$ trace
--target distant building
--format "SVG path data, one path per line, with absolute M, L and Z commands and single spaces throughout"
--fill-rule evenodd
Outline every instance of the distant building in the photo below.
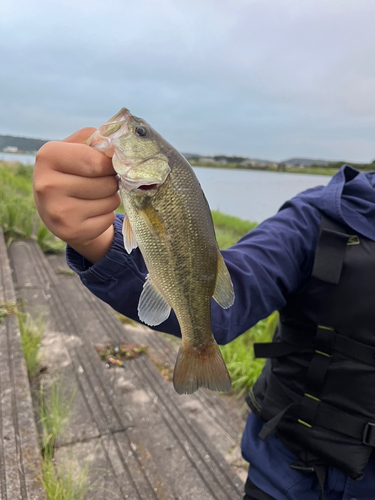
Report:
M 216 161 L 211 157 L 200 157 L 198 161 L 206 163 L 213 163 Z
M 19 147 L 10 146 L 8 146 L 4 148 L 3 151 L 9 153 L 17 153 L 19 151 L 18 148 Z
M 241 162 L 240 165 L 245 166 L 256 166 L 258 165 L 258 161 L 256 160 L 245 160 Z

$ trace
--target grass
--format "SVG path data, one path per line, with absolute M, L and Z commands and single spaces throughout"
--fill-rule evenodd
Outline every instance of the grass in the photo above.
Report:
M 20 163 L 0 161 L 0 225 L 8 242 L 15 238 L 33 238 L 37 240 L 44 252 L 55 252 L 65 249 L 65 244 L 57 238 L 48 230 L 39 217 L 34 202 L 32 190 L 32 179 L 33 169 Z
M 299 167 L 288 167 L 286 171 L 286 173 L 290 172 L 291 173 L 297 173 L 315 175 L 324 175 L 331 176 L 335 175 L 338 171 L 338 168 L 334 168 L 324 167 L 321 168 L 317 167 L 303 167 L 305 168 Z
M 223 214 L 217 211 L 212 211 L 212 216 L 214 224 L 217 241 L 220 249 L 223 250 L 233 245 L 245 234 L 256 227 L 257 223 L 244 220 L 231 216 Z
M 18 309 L 16 304 L 12 302 L 8 301 L 7 301 L 0 303 L 0 323 L 2 322 L 4 318 L 10 315 L 18 313 Z
M 40 444 L 42 455 L 42 474 L 41 481 L 45 488 L 49 500 L 83 500 L 90 488 L 88 484 L 88 465 L 77 472 L 70 461 L 68 467 L 63 468 L 55 463 L 54 455 L 56 439 L 61 433 L 69 421 L 71 405 L 75 395 L 75 391 L 67 396 L 62 382 L 53 380 L 46 390 L 42 380 L 39 387 L 39 406 L 37 410 L 39 414 Z M 41 363 L 39 352 L 44 330 L 44 326 L 41 319 L 34 321 L 29 314 L 21 313 L 15 304 L 7 303 L 0 305 L 0 319 L 10 314 L 17 314 L 20 329 L 21 339 L 29 380 L 35 382 L 41 368 Z
M 77 473 L 77 472 L 72 461 L 62 474 L 57 473 L 55 465 L 52 460 L 48 461 L 44 460 L 42 465 L 43 469 L 43 477 L 42 482 L 45 488 L 49 500 L 83 500 L 92 487 L 88 485 L 88 467 L 85 468 Z
M 57 274 L 70 276 L 74 276 L 75 274 L 75 272 L 69 268 L 67 267 L 58 266 L 57 270 Z
M 53 380 L 50 385 L 47 391 L 42 383 L 40 384 L 39 397 L 40 406 L 39 407 L 39 422 L 42 431 L 41 440 L 41 444 L 44 460 L 52 461 L 56 439 L 61 433 L 69 420 L 71 404 L 76 393 L 73 393 L 67 398 L 61 382 L 57 382 Z
M 83 500 L 91 488 L 88 483 L 88 477 L 89 469 L 88 465 L 77 471 L 73 465 L 73 461 L 69 461 L 68 466 L 64 467 L 55 463 L 54 454 L 56 440 L 68 423 L 70 416 L 70 410 L 72 402 L 75 396 L 75 391 L 68 397 L 61 382 L 52 381 L 49 388 L 45 389 L 43 383 L 40 385 L 39 400 L 40 404 L 39 409 L 39 424 L 41 431 L 42 465 L 43 478 L 41 478 L 49 500 Z
M 22 313 L 19 309 L 16 303 L 8 301 L 0 304 L 0 323 L 6 317 L 13 314 L 17 315 L 20 330 L 21 342 L 25 360 L 28 375 L 30 382 L 34 379 L 40 371 L 41 367 L 39 353 L 40 345 L 43 334 L 43 328 L 41 318 L 36 323 L 29 314 Z
M 259 322 L 252 328 L 233 341 L 226 345 L 220 347 L 222 354 L 232 380 L 232 387 L 234 391 L 241 395 L 249 390 L 255 382 L 264 366 L 265 359 L 254 359 L 253 348 L 253 342 L 266 342 L 271 341 L 278 319 L 278 313 L 276 312 L 267 318 Z M 215 229 L 217 239 L 220 249 L 224 249 L 233 245 L 244 235 L 256 227 L 256 223 L 244 220 L 213 211 L 212 213 Z
M 278 320 L 278 313 L 276 312 L 266 319 L 259 322 L 252 328 L 230 343 L 224 346 L 219 346 L 231 377 L 233 390 L 241 395 L 248 391 L 254 384 L 263 368 L 265 361 L 264 359 L 254 359 L 253 346 L 254 342 L 268 342 L 272 340 L 273 333 Z
M 265 361 L 264 359 L 255 359 L 253 352 L 253 342 L 266 342 L 271 341 L 278 319 L 278 313 L 276 312 L 267 318 L 259 322 L 252 328 L 233 341 L 226 345 L 220 347 L 222 354 L 232 380 L 232 387 L 234 391 L 241 395 L 249 390 L 255 382 L 263 368 Z M 217 239 L 220 249 L 224 249 L 233 245 L 244 235 L 256 227 L 256 223 L 247 221 L 220 213 L 213 211 L 212 213 L 215 229 Z
M 32 381 L 37 376 L 40 371 L 41 367 L 39 352 L 44 329 L 44 326 L 40 317 L 35 323 L 29 314 L 22 313 L 18 310 L 16 311 L 18 318 L 22 344 L 29 380 Z
M 44 253 L 55 253 L 60 252 L 65 250 L 65 243 L 61 240 L 52 234 L 42 222 L 40 222 L 36 237 L 38 243 Z

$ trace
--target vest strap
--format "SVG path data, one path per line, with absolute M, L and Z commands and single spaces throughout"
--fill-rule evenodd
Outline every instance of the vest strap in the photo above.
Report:
M 351 236 L 346 234 L 335 231 L 329 229 L 323 228 L 321 232 L 316 251 L 313 269 L 312 276 L 328 283 L 335 284 L 339 283 L 342 268 L 345 257 L 346 248 Z
M 299 395 L 287 387 L 271 372 L 270 379 L 270 384 L 278 394 L 283 394 L 287 400 L 292 401 L 289 405 L 278 413 L 272 419 L 265 423 L 259 435 L 261 439 L 267 439 L 272 432 L 275 431 L 284 416 L 288 411 L 295 416 L 297 422 L 308 427 L 318 426 L 347 435 L 368 446 L 375 447 L 375 422 L 370 422 L 340 410 L 320 400 L 317 401 L 305 394 L 304 396 Z M 308 410 L 314 412 L 313 424 L 308 422 L 300 418 L 301 412 L 301 404 L 303 399 L 309 399 L 313 402 Z
M 276 358 L 298 352 L 302 350 L 315 349 L 324 352 L 324 347 L 319 343 L 320 349 L 317 344 L 314 336 L 315 334 L 313 329 L 309 328 L 304 331 L 298 331 L 290 328 L 285 325 L 279 325 L 280 331 L 281 341 L 277 342 L 263 343 L 254 343 L 254 356 L 260 358 Z M 364 344 L 342 335 L 332 330 L 333 336 L 333 342 L 331 355 L 335 355 L 336 352 L 340 353 L 373 366 L 375 365 L 375 347 Z M 322 329 L 322 326 L 317 327 Z
M 333 350 L 334 336 L 334 331 L 318 326 L 315 341 L 315 352 L 308 369 L 306 379 L 306 392 L 318 398 L 323 388 L 325 377 L 330 364 Z M 310 408 L 312 403 L 304 398 L 305 403 L 302 405 L 304 406 L 308 405 Z
M 324 494 L 324 487 L 325 481 L 327 474 L 327 466 L 323 465 L 313 464 L 315 463 L 310 464 L 299 461 L 297 461 L 290 464 L 290 468 L 298 471 L 307 472 L 313 472 L 316 474 L 319 484 L 321 490 L 320 495 L 318 500 L 323 500 Z
M 294 345 L 285 341 L 280 342 L 256 343 L 253 344 L 254 354 L 255 358 L 276 358 L 291 354 L 301 349 L 298 345 Z
M 324 490 L 324 484 L 326 479 L 327 473 L 327 468 L 328 467 L 324 466 L 315 465 L 314 468 L 321 490 L 320 493 L 319 500 L 323 500 Z
M 266 441 L 273 432 L 274 432 L 284 415 L 296 404 L 292 403 L 289 405 L 283 410 L 270 420 L 264 424 L 259 434 L 259 438 L 264 441 Z

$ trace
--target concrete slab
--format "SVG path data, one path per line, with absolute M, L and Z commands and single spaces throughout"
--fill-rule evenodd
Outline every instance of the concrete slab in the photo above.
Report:
M 37 435 L 29 384 L 25 362 L 23 354 L 17 317 L 13 315 L 4 318 L 0 325 L 0 491 L 2 499 L 23 500 L 47 500 L 46 494 L 41 481 L 41 458 L 37 442 Z M 14 303 L 16 298 L 2 229 L 0 227 L 0 305 L 5 302 Z
M 175 393 L 171 384 L 162 377 L 147 355 L 126 361 L 126 369 L 116 368 L 107 369 L 95 350 L 95 343 L 115 342 L 148 343 L 154 333 L 147 329 L 124 328 L 110 308 L 87 291 L 76 277 L 59 271 L 64 265 L 63 257 L 53 256 L 47 259 L 34 242 L 27 242 L 27 249 L 12 244 L 9 251 L 18 292 L 26 301 L 27 310 L 35 313 L 42 311 L 46 319 L 47 331 L 43 344 L 50 373 L 62 374 L 77 391 L 70 428 L 60 439 L 56 452 L 58 460 L 71 456 L 74 461 L 77 457 L 95 457 L 90 464 L 90 477 L 93 485 L 97 479 L 106 488 L 112 481 L 118 498 L 202 500 L 241 500 L 243 493 L 243 482 L 228 464 L 216 445 L 219 441 L 225 451 L 239 445 L 239 431 L 244 425 L 242 418 L 231 420 L 223 403 L 199 392 L 195 395 L 182 397 Z M 159 333 L 158 342 L 150 342 L 154 350 L 170 349 Z M 94 471 L 99 468 L 106 472 L 96 477 Z M 84 421 L 89 429 L 84 433 Z

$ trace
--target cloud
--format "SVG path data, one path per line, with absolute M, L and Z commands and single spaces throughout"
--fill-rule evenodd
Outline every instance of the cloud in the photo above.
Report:
M 37 137 L 62 138 L 81 126 L 101 124 L 124 105 L 150 122 L 177 147 L 185 151 L 237 154 L 275 159 L 298 155 L 367 161 L 375 155 L 373 133 L 375 118 L 375 42 L 372 24 L 375 6 L 364 0 L 304 0 L 223 1 L 171 0 L 132 2 L 122 0 L 66 2 L 60 5 L 43 1 L 22 1 L 5 5 L 0 24 L 1 33 L 0 50 L 3 71 L 0 80 L 0 104 L 2 111 L 0 132 Z

